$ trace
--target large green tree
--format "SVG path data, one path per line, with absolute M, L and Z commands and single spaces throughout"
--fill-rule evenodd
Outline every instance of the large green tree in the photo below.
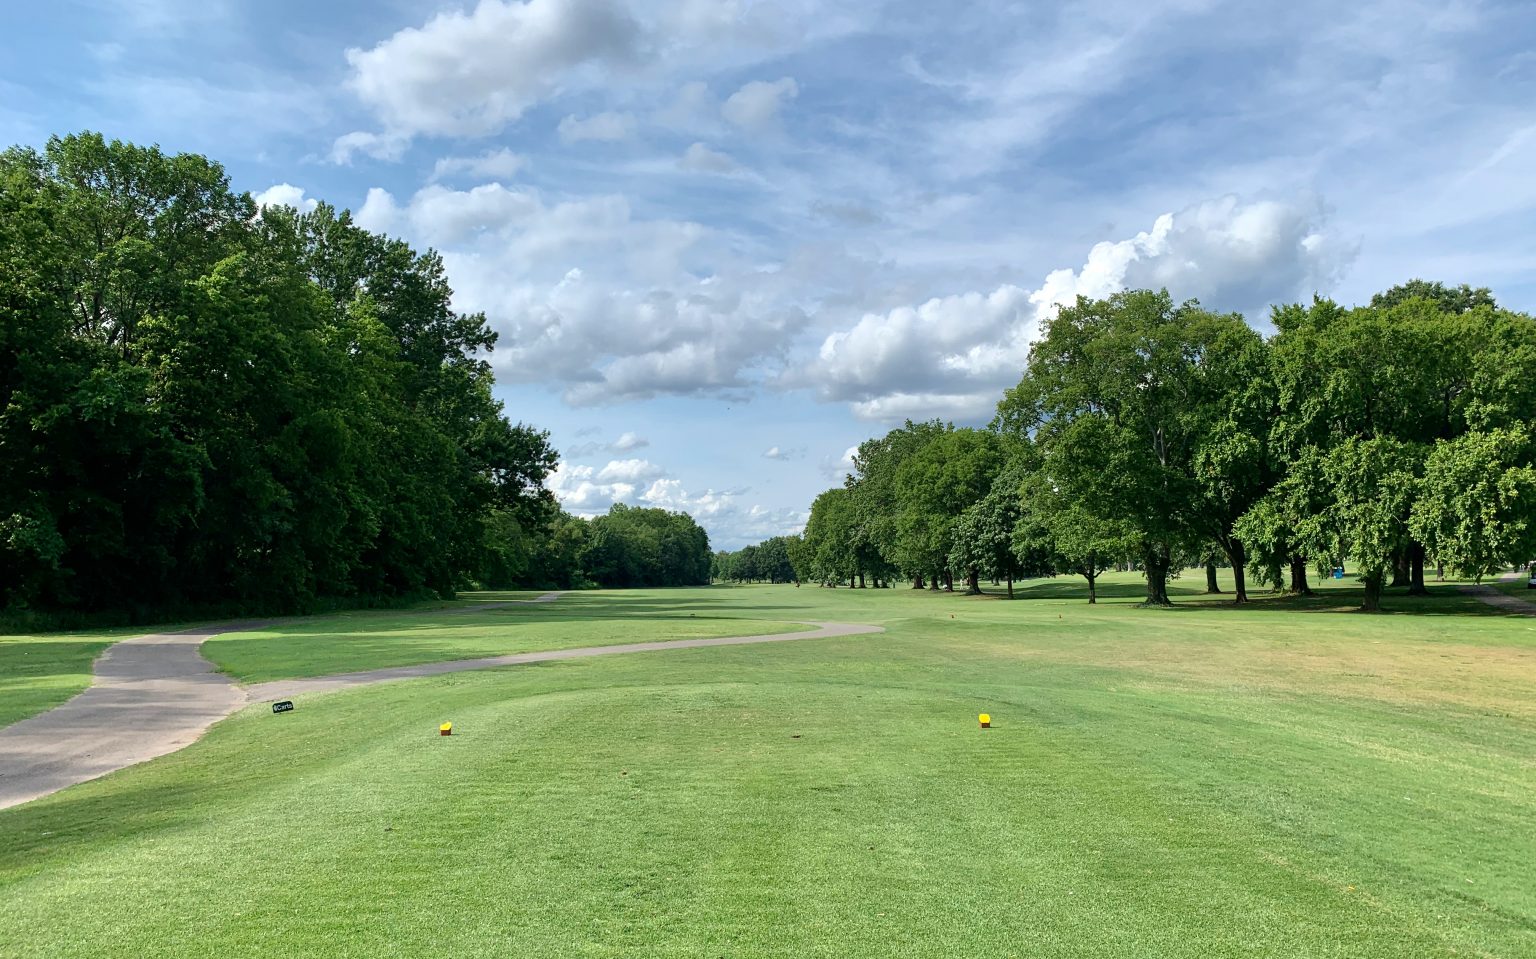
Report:
M 1100 524 L 1134 530 L 1147 585 L 1147 605 L 1167 605 L 1170 567 L 1183 546 L 1212 537 L 1229 549 L 1239 543 L 1230 532 L 1241 502 L 1254 494 L 1242 473 L 1253 458 L 1242 444 L 1248 421 L 1234 421 L 1235 393 L 1255 366 L 1255 336 L 1239 316 L 1210 314 L 1194 303 L 1175 304 L 1165 292 L 1131 291 L 1100 300 L 1080 299 L 1054 316 L 1031 351 L 1028 371 L 1000 404 L 997 424 L 1006 431 L 1034 436 L 1042 449 L 1046 482 L 1075 509 Z
M 83 135 L 52 139 L 42 151 L 17 148 L 0 155 L 0 565 L 5 606 L 155 615 L 182 609 L 304 609 L 320 597 L 384 597 L 450 591 L 486 570 L 492 553 L 509 562 L 513 541 L 545 536 L 554 501 L 542 485 L 555 460 L 544 432 L 508 421 L 493 394 L 488 354 L 496 339 L 482 315 L 454 312 L 440 258 L 358 229 L 344 212 L 257 209 L 249 196 L 234 192 L 217 162 Z

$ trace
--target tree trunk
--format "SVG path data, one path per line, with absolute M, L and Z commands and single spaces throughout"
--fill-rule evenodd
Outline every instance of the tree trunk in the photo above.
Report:
M 1361 577 L 1365 587 L 1365 594 L 1361 610 L 1374 612 L 1380 610 L 1380 602 L 1382 590 L 1382 582 L 1384 574 L 1381 570 Z
M 1089 595 L 1088 604 L 1096 604 L 1096 581 L 1097 575 L 1094 571 L 1091 565 L 1085 574 L 1088 584 Z
M 921 590 L 925 588 L 924 577 L 920 574 L 915 574 L 913 582 L 912 589 L 917 590 Z
M 862 589 L 866 588 L 865 576 L 862 570 L 858 574 L 858 588 Z
M 974 567 L 968 571 L 967 595 L 979 595 L 981 591 L 979 584 L 979 573 Z
M 1249 600 L 1246 591 L 1246 555 L 1245 548 L 1241 542 L 1234 539 L 1230 547 L 1229 556 L 1234 572 L 1234 604 L 1246 604 Z
M 1006 574 L 1007 590 L 1007 595 L 1010 600 L 1014 599 L 1013 580 L 1013 576 L 1010 570 L 1010 572 Z
M 855 588 L 855 578 L 853 574 L 850 574 L 849 585 L 848 583 L 850 589 Z
M 1392 561 L 1392 577 L 1389 587 L 1401 587 L 1409 585 L 1411 576 L 1407 549 L 1403 548 L 1394 553 Z
M 1217 577 L 1217 568 L 1213 559 L 1207 559 L 1205 566 L 1207 585 L 1206 594 L 1221 594 Z
M 1409 547 L 1411 579 L 1408 591 L 1408 595 L 1424 596 L 1429 594 L 1424 580 L 1425 548 L 1423 544 L 1413 540 Z
M 929 591 L 939 591 L 941 587 L 941 578 L 939 573 L 935 572 L 929 576 Z
M 1147 598 L 1142 606 L 1171 606 L 1167 591 L 1167 582 L 1169 567 L 1171 563 L 1170 548 L 1165 544 L 1157 544 L 1148 547 L 1145 551 L 1144 561 L 1147 589 Z
M 1307 563 L 1305 558 L 1294 554 L 1290 559 L 1290 588 L 1292 593 L 1304 596 L 1314 595 L 1314 591 L 1310 587 L 1307 574 Z
M 953 571 L 949 569 L 945 569 L 943 574 L 944 584 L 944 591 L 949 592 L 953 592 Z

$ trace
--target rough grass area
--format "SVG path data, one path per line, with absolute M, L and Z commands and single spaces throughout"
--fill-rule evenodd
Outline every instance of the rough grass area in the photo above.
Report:
M 1407 615 L 1340 613 L 1359 597 L 1348 579 L 1310 602 L 1139 611 L 1130 578 L 1105 589 L 1120 598 L 1088 608 L 1065 580 L 1034 585 L 1035 601 L 769 586 L 662 592 L 646 600 L 655 616 L 884 622 L 886 634 L 775 644 L 637 654 L 439 677 L 320 697 L 283 716 L 256 707 L 235 715 L 190 749 L 0 814 L 0 956 L 619 956 L 1420 957 L 1536 955 L 1536 624 L 1441 589 Z M 459 629 L 461 621 L 448 615 L 414 620 L 422 634 Z M 592 595 L 584 616 L 600 625 L 607 597 Z
M 534 651 L 667 640 L 788 632 L 808 628 L 796 623 L 766 622 L 733 605 L 690 600 L 709 591 L 638 590 L 568 593 L 556 602 L 482 609 L 476 607 L 505 598 L 522 598 L 518 594 L 464 593 L 456 609 L 437 613 L 360 613 L 285 624 L 268 630 L 225 634 L 203 644 L 203 655 L 239 682 L 257 682 Z

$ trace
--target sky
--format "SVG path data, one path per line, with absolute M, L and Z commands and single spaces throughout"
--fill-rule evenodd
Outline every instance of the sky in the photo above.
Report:
M 1490 287 L 1502 305 L 1536 311 L 1536 5 L 1512 2 L 1116 0 L 1040 3 L 839 2 L 724 0 L 334 0 L 8 0 L 0 5 L 0 143 L 33 145 L 79 129 L 215 158 L 260 203 L 351 208 L 360 224 L 442 252 L 459 309 L 484 312 L 500 339 L 492 358 L 508 415 L 548 430 L 563 462 L 550 483 L 570 511 L 591 515 L 616 501 L 690 511 L 723 549 L 800 529 L 815 493 L 842 480 L 853 447 L 910 417 L 981 425 L 1024 368 L 1030 344 L 1058 302 L 1156 286 L 1265 327 L 1269 306 L 1322 294 L 1351 305 L 1412 276 Z

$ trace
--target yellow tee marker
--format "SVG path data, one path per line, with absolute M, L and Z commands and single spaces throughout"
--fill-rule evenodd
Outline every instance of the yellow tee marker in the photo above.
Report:
M 452 722 L 444 722 L 440 727 L 440 736 L 449 736 L 452 732 Z
M 991 722 L 990 714 L 983 713 L 978 716 L 980 728 L 990 728 Z

